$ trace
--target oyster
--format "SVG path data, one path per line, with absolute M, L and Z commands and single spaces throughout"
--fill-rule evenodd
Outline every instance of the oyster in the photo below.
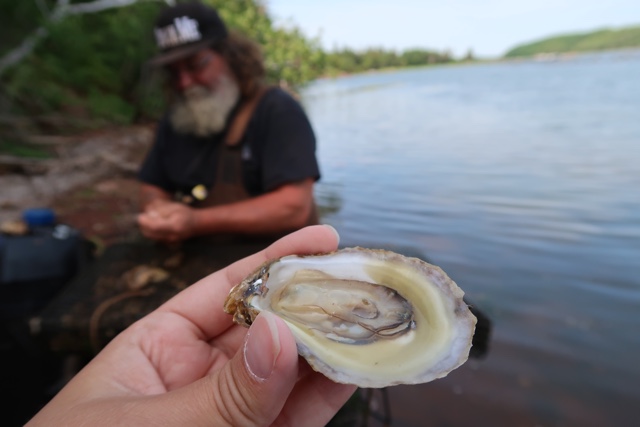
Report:
M 440 268 L 416 258 L 409 258 L 389 251 L 358 248 L 347 248 L 332 253 L 312 256 L 288 256 L 266 263 L 230 291 L 224 307 L 226 312 L 233 315 L 235 322 L 248 327 L 262 310 L 266 310 L 278 315 L 287 323 L 296 339 L 298 351 L 313 368 L 336 382 L 354 384 L 361 387 L 376 388 L 400 384 L 418 384 L 445 376 L 467 360 L 474 332 L 476 320 L 463 300 L 464 293 Z

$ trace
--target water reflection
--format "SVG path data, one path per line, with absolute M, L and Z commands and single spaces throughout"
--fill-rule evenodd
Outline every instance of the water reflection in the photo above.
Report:
M 329 184 L 319 187 L 315 193 L 315 198 L 320 218 L 326 218 L 338 213 L 341 210 L 343 202 L 341 195 L 341 185 L 336 183 L 332 184 Z

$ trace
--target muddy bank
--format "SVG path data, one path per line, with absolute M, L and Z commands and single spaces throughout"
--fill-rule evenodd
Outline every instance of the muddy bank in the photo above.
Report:
M 18 159 L 0 175 L 0 221 L 20 218 L 21 212 L 26 208 L 49 207 L 54 209 L 60 222 L 79 228 L 86 236 L 107 244 L 125 238 L 136 232 L 133 221 L 137 208 L 138 185 L 135 174 L 151 143 L 153 136 L 153 126 L 135 126 L 65 139 L 54 147 L 56 155 L 53 159 L 22 161 Z M 5 156 L 4 164 L 12 164 L 11 159 Z

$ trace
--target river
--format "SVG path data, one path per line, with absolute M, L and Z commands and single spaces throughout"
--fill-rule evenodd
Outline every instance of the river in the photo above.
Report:
M 388 389 L 394 427 L 432 426 L 615 427 L 640 424 L 640 169 L 640 51 L 622 51 L 560 58 L 550 61 L 518 61 L 462 66 L 436 67 L 367 74 L 315 81 L 303 91 L 302 99 L 317 134 L 322 176 L 316 191 L 324 221 L 338 228 L 343 244 L 412 248 L 445 270 L 464 289 L 469 299 L 493 320 L 493 327 L 488 356 L 471 360 L 444 379 L 416 386 L 399 386 Z

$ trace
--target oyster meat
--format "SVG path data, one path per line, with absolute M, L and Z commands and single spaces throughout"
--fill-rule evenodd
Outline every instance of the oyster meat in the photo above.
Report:
M 336 382 L 354 384 L 360 387 L 377 388 L 391 385 L 424 383 L 444 376 L 467 360 L 471 346 L 476 320 L 463 299 L 464 292 L 438 267 L 416 258 L 409 258 L 390 251 L 359 248 L 347 248 L 332 253 L 312 256 L 288 256 L 266 263 L 230 291 L 224 307 L 226 312 L 233 315 L 235 322 L 248 327 L 262 310 L 266 310 L 278 315 L 287 323 L 296 339 L 298 351 L 313 368 Z

